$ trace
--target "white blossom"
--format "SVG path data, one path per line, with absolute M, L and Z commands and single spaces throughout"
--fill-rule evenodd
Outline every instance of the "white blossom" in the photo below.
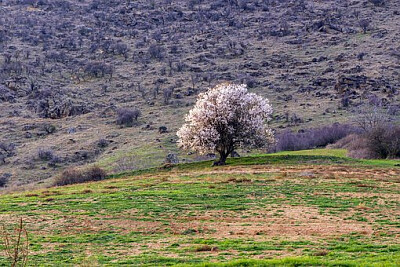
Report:
M 185 124 L 181 127 L 177 133 L 179 138 L 178 143 L 181 148 L 193 150 L 201 154 L 213 152 L 217 152 L 221 155 L 220 163 L 224 164 L 226 158 L 234 149 L 245 146 L 258 147 L 266 145 L 273 142 L 273 133 L 267 124 L 273 111 L 268 100 L 248 91 L 246 85 L 238 85 L 225 83 L 216 86 L 204 93 L 199 94 L 196 104 L 185 118 Z

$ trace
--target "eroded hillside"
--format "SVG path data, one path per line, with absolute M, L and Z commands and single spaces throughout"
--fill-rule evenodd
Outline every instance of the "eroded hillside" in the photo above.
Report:
M 193 103 L 197 94 L 208 87 L 223 81 L 247 83 L 251 90 L 270 98 L 276 111 L 274 125 L 278 127 L 300 126 L 346 120 L 356 105 L 365 102 L 380 102 L 394 114 L 398 114 L 398 102 L 400 47 L 400 3 L 394 0 L 348 1 L 282 1 L 266 0 L 244 1 L 223 0 L 161 1 L 130 1 L 108 0 L 87 1 L 67 0 L 12 0 L 0 2 L 0 143 L 0 175 L 6 175 L 12 185 L 43 181 L 69 165 L 80 165 L 95 161 L 112 171 L 141 168 L 160 164 L 170 152 L 177 153 L 175 132 L 182 123 L 184 115 Z M 143 113 L 135 127 L 121 127 L 115 123 L 118 108 L 138 108 Z M 197 156 L 180 153 L 180 160 L 193 160 Z M 168 133 L 159 134 L 159 126 L 167 126 Z

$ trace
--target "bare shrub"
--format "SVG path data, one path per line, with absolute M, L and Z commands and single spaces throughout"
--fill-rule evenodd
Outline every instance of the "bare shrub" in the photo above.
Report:
M 367 159 L 372 159 L 377 157 L 376 153 L 373 152 L 367 144 L 368 144 L 368 139 L 365 137 L 359 134 L 351 134 L 341 139 L 330 147 L 333 148 L 340 148 L 347 149 L 348 151 L 347 155 L 352 158 Z
M 92 181 L 99 181 L 105 179 L 107 175 L 105 171 L 101 168 L 96 166 L 93 166 L 86 169 L 81 170 L 83 169 L 70 168 L 63 171 L 56 179 L 54 183 L 54 185 L 58 186 L 62 186 L 72 184 L 82 183 Z
M 361 28 L 362 29 L 364 34 L 366 34 L 369 28 L 370 24 L 370 20 L 366 19 L 363 19 L 359 21 L 359 24 Z
M 55 125 L 46 123 L 47 124 L 44 124 L 42 128 L 43 128 L 44 131 L 48 134 L 52 134 L 56 132 L 56 127 Z
M 362 105 L 364 106 L 359 107 L 353 119 L 356 124 L 365 132 L 370 131 L 368 130 L 373 129 L 381 127 L 386 124 L 390 121 L 390 117 L 387 112 L 378 106 Z
M 1 175 L 0 178 L 0 187 L 5 187 L 7 184 L 9 180 L 9 179 L 12 175 L 9 173 L 5 173 Z
M 385 4 L 385 0 L 368 0 L 376 6 L 384 6 Z
M 370 130 L 361 134 L 355 135 L 350 135 L 340 140 L 331 147 L 335 148 L 344 148 L 348 150 L 348 157 L 369 159 L 380 158 L 393 158 L 400 157 L 400 126 L 388 125 L 384 127 L 381 126 Z
M 110 77 L 111 78 L 113 74 L 113 68 L 111 65 L 101 62 L 90 62 L 85 66 L 84 70 L 85 74 L 89 76 L 90 77 L 99 78 L 103 77 L 108 74 Z
M 53 150 L 49 149 L 39 149 L 38 152 L 38 158 L 43 161 L 51 161 L 55 156 Z
M 102 139 L 104 138 L 100 139 L 97 141 L 97 145 L 99 148 L 103 148 L 107 147 L 110 143 L 111 142 L 106 139 Z
M 364 147 L 365 148 L 362 148 L 354 150 L 349 150 L 347 154 L 348 157 L 360 159 L 372 159 L 377 158 L 375 153 L 368 148 Z
M 166 104 L 168 104 L 170 99 L 171 99 L 174 89 L 175 88 L 170 87 L 172 88 L 166 88 L 163 90 L 163 94 L 164 104 L 168 105 Z
M 41 117 L 44 118 L 59 119 L 64 117 L 81 115 L 90 112 L 90 108 L 89 108 L 87 103 L 83 103 L 82 101 L 78 101 L 67 96 L 67 92 L 65 90 L 57 89 L 44 89 L 46 90 L 34 91 L 30 96 L 31 99 L 28 102 L 28 107 L 31 109 Z
M 291 151 L 308 149 L 320 147 L 324 147 L 330 144 L 332 144 L 350 134 L 354 133 L 359 132 L 358 128 L 345 124 L 336 123 L 329 126 L 322 127 L 318 128 L 313 128 L 305 130 L 301 130 L 296 133 L 289 131 L 285 131 L 276 135 L 276 145 L 273 151 Z
M 137 121 L 139 116 L 141 115 L 141 111 L 140 110 L 135 108 L 136 109 L 119 109 L 117 112 L 117 124 L 119 125 L 123 125 L 128 127 L 132 127 Z
M 9 260 L 10 264 L 9 266 L 15 267 L 16 266 L 27 266 L 29 247 L 29 243 L 28 234 L 26 228 L 24 227 L 22 218 L 20 218 L 19 223 L 11 233 L 4 225 L 1 234 L 2 235 L 5 254 L 6 254 Z
M 363 131 L 361 137 L 364 140 L 363 145 L 359 150 L 364 150 L 364 154 L 369 158 L 393 158 L 400 157 L 400 127 L 393 119 L 387 111 L 378 106 L 361 106 L 353 120 L 360 126 Z M 349 148 L 349 153 L 354 154 L 356 153 L 354 148 Z M 357 153 L 358 157 L 361 153 Z
M 368 131 L 365 136 L 368 142 L 366 146 L 372 151 L 380 158 L 393 158 L 400 157 L 400 126 L 396 126 L 387 124 L 387 125 L 374 128 Z
M 355 144 L 357 139 L 359 139 L 359 135 L 357 134 L 350 134 L 327 147 L 331 148 L 336 149 L 348 148 L 351 144 Z
M 164 58 L 165 54 L 165 48 L 159 45 L 153 44 L 148 48 L 148 53 L 150 58 L 155 59 L 157 59 L 161 61 Z
M 5 159 L 9 157 L 15 156 L 16 152 L 15 153 L 16 147 L 14 143 L 2 142 L 0 142 L 0 163 L 5 163 Z
M 87 181 L 97 181 L 102 180 L 106 178 L 107 174 L 103 169 L 97 166 L 94 166 L 89 168 L 85 170 L 84 171 L 83 173 L 87 178 L 86 182 Z

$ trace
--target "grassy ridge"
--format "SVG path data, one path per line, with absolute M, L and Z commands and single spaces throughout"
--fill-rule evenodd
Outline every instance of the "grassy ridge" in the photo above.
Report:
M 346 156 L 347 152 L 345 149 L 312 149 L 314 150 L 291 151 L 285 151 L 269 154 L 254 154 L 248 157 L 236 158 L 227 158 L 227 165 L 231 166 L 254 165 L 281 164 L 292 164 L 296 165 L 301 164 L 337 164 L 364 167 L 372 166 L 379 167 L 396 167 L 400 166 L 400 160 L 367 159 L 354 159 Z M 119 173 L 110 176 L 110 178 L 118 178 L 131 175 L 139 175 L 165 171 L 171 171 L 171 169 L 178 170 L 189 170 L 209 168 L 212 164 L 212 160 L 208 161 L 205 161 L 189 163 L 184 163 L 163 167 L 158 167 Z
M 314 151 L 283 153 L 228 160 L 229 165 L 221 168 L 210 168 L 210 162 L 181 164 L 168 169 L 153 169 L 122 175 L 100 182 L 75 185 L 0 196 L 1 221 L 9 228 L 18 218 L 23 217 L 30 236 L 30 265 L 35 266 L 68 266 L 82 264 L 88 266 L 105 265 L 164 266 L 168 265 L 195 266 L 311 266 L 364 266 L 395 266 L 400 258 L 400 213 L 400 168 L 389 167 L 393 162 L 372 162 L 347 159 L 340 150 L 314 150 Z M 1 256 L 0 265 L 6 265 L 7 259 Z

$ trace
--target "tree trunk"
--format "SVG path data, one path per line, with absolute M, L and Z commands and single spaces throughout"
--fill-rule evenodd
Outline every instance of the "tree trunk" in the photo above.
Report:
M 230 153 L 220 152 L 219 151 L 220 156 L 218 160 L 219 161 L 214 161 L 213 166 L 221 166 L 226 165 L 226 160 L 229 154 Z

